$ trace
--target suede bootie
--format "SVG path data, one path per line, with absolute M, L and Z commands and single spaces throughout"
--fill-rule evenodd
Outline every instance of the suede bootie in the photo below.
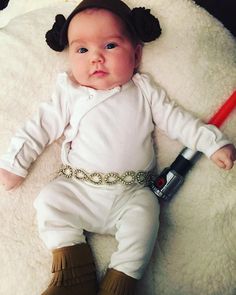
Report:
M 114 269 L 109 269 L 103 279 L 99 290 L 98 295 L 135 295 L 135 292 L 137 280 L 121 272 Z
M 97 283 L 95 266 L 92 253 L 89 245 L 84 243 L 72 246 L 60 248 L 53 251 L 53 258 L 52 273 L 54 274 L 51 282 L 48 288 L 42 295 L 96 295 L 97 289 Z

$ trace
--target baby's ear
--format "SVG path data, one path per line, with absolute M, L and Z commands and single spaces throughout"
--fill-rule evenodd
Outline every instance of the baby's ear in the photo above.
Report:
M 137 46 L 136 44 L 135 51 L 135 68 L 137 69 L 139 66 L 141 62 L 143 47 L 143 45 L 142 44 L 138 44 Z

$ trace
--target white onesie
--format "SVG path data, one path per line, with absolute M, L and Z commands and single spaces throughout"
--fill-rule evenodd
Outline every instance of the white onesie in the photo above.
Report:
M 98 172 L 102 174 L 113 172 L 123 175 L 127 171 L 150 171 L 155 165 L 155 154 L 153 142 L 153 134 L 155 125 L 168 134 L 171 138 L 180 140 L 185 146 L 205 153 L 208 157 L 218 149 L 229 142 L 218 129 L 213 126 L 207 126 L 171 102 L 160 87 L 153 86 L 146 75 L 136 74 L 131 81 L 120 87 L 105 91 L 97 91 L 91 88 L 74 85 L 69 79 L 65 72 L 58 76 L 56 90 L 50 102 L 41 104 L 38 114 L 31 120 L 13 137 L 9 150 L 0 160 L 0 167 L 22 176 L 26 176 L 30 165 L 44 149 L 49 144 L 64 134 L 65 138 L 63 143 L 61 156 L 63 164 L 75 169 L 81 169 L 89 173 Z M 109 267 L 125 273 L 137 279 L 141 278 L 151 255 L 157 236 L 159 225 L 159 207 L 157 199 L 150 189 L 143 184 L 135 183 L 125 185 L 121 183 L 96 185 L 90 182 L 59 176 L 42 189 L 34 204 L 36 209 L 40 236 L 49 249 L 53 249 L 86 242 L 83 230 L 104 234 L 111 234 L 115 236 L 119 244 L 117 250 L 112 255 Z
M 167 96 L 164 90 L 157 86 L 153 86 L 147 76 L 138 73 L 134 75 L 131 81 L 122 86 L 106 91 L 75 85 L 70 81 L 66 73 L 58 74 L 56 89 L 50 102 L 42 103 L 36 116 L 25 124 L 24 128 L 19 131 L 12 139 L 10 147 L 7 153 L 0 158 L 0 167 L 24 177 L 30 165 L 43 150 L 46 146 L 64 134 L 65 138 L 62 147 L 62 160 L 63 164 L 91 171 L 108 172 L 123 172 L 129 170 L 148 170 L 155 164 L 155 158 L 152 135 L 155 125 L 172 138 L 180 140 L 184 145 L 194 150 L 198 150 L 204 153 L 209 157 L 218 149 L 229 142 L 217 128 L 211 125 L 206 125 L 177 106 Z

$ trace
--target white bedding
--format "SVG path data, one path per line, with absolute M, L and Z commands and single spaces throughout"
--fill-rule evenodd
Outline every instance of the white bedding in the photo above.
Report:
M 228 172 L 222 171 L 203 156 L 188 176 L 184 185 L 172 201 L 161 206 L 160 230 L 154 253 L 144 278 L 140 283 L 138 295 L 236 295 L 236 168 Z M 167 89 L 169 95 L 186 108 L 206 120 L 232 92 L 236 87 L 236 41 L 221 24 L 191 1 L 185 0 L 128 0 L 130 6 L 149 6 L 158 17 L 163 29 L 163 33 L 159 40 L 145 47 L 142 67 L 142 71 L 151 73 L 155 80 Z M 0 75 L 1 79 L 0 98 L 0 154 L 6 150 L 11 136 L 14 132 L 37 108 L 40 101 L 49 99 L 57 72 L 66 69 L 66 53 L 56 53 L 47 46 L 44 40 L 44 34 L 50 28 L 57 13 L 68 14 L 76 4 L 69 1 L 44 1 L 28 0 L 21 10 L 10 8 L 20 3 L 10 0 L 12 6 L 0 12 L 0 24 L 5 23 L 0 30 Z M 60 140 L 47 148 L 33 166 L 27 179 L 17 191 L 7 193 L 0 186 L 0 232 L 1 236 L 0 249 L 0 295 L 40 295 L 48 282 L 51 265 L 51 256 L 38 237 L 34 210 L 32 204 L 38 192 L 53 176 L 60 164 Z M 113 237 L 108 236 L 90 235 L 90 240 L 95 253 L 99 275 L 105 270 L 111 254 L 117 245 Z M 159 137 L 158 152 L 158 161 L 160 170 L 173 161 L 182 147 L 179 143 L 172 141 L 157 131 Z M 236 113 L 234 112 L 222 128 L 231 140 L 236 144 Z M 35 9 L 53 3 L 49 8 Z

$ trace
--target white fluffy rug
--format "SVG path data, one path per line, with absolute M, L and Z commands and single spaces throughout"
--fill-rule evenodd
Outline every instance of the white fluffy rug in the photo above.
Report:
M 161 224 L 158 238 L 153 256 L 144 278 L 140 283 L 139 294 L 146 295 L 236 295 L 236 168 L 228 172 L 222 171 L 203 156 L 186 178 L 186 182 L 171 203 L 162 205 L 160 220 Z M 151 73 L 155 80 L 166 88 L 170 96 L 186 108 L 206 120 L 232 92 L 236 87 L 236 41 L 221 24 L 191 1 L 185 0 L 128 0 L 129 6 L 149 6 L 159 18 L 164 32 L 160 39 L 145 48 L 142 67 L 142 71 Z M 13 19 L 8 25 L 0 29 L 0 75 L 1 79 L 0 98 L 0 154 L 6 150 L 11 136 L 14 132 L 37 108 L 40 101 L 49 99 L 57 72 L 66 69 L 66 53 L 54 53 L 45 43 L 44 34 L 50 28 L 56 13 L 68 14 L 74 6 L 72 3 L 60 3 L 51 7 L 32 11 Z M 50 146 L 34 164 L 27 179 L 17 191 L 7 193 L 0 187 L 0 233 L 1 237 L 0 248 L 0 295 L 39 295 L 48 282 L 51 264 L 51 256 L 38 237 L 33 202 L 40 189 L 52 178 L 53 174 L 60 164 L 60 140 Z M 102 274 L 116 245 L 115 240 L 109 236 L 90 235 L 90 240 L 96 256 L 99 274 Z M 158 134 L 159 138 L 159 154 L 158 159 L 160 169 L 172 162 L 182 147 L 179 143 L 171 141 L 162 134 Z M 234 112 L 223 127 L 224 131 L 236 145 L 236 113 Z

